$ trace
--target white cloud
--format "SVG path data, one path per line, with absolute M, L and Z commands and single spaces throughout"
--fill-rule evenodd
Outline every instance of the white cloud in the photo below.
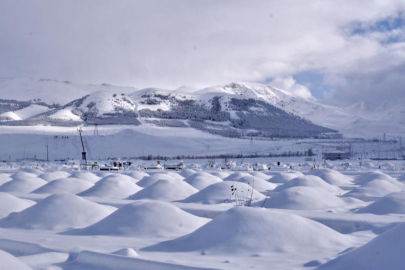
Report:
M 288 91 L 289 92 L 297 96 L 308 99 L 314 99 L 310 91 L 306 86 L 299 84 L 296 83 L 296 79 L 295 81 L 292 76 L 289 76 L 285 77 L 278 77 L 273 80 L 268 84 L 270 85 L 277 88 Z
M 379 20 L 394 17 L 404 9 L 404 0 L 376 0 L 372 1 L 356 0 L 326 1 L 320 0 L 304 1 L 296 0 L 276 1 L 254 0 L 196 1 L 182 0 L 160 1 L 156 0 L 144 1 L 138 0 L 72 1 L 68 0 L 0 1 L 0 77 L 21 77 L 52 78 L 87 83 L 107 83 L 140 87 L 153 86 L 167 88 L 176 88 L 181 85 L 201 87 L 238 81 L 266 82 L 269 78 L 284 77 L 307 71 L 314 71 L 327 77 L 339 76 L 346 81 L 345 85 L 331 85 L 337 90 L 331 98 L 333 102 L 355 102 L 360 93 L 372 98 L 369 86 L 373 86 L 373 78 L 386 75 L 405 63 L 404 41 L 390 44 L 385 43 L 386 39 L 404 36 L 404 31 L 399 29 L 387 34 L 366 33 L 362 35 L 350 35 L 357 24 L 367 29 Z M 390 87 L 392 96 L 404 94 L 399 88 L 399 77 L 382 80 Z M 306 89 L 295 86 L 297 94 L 308 95 Z

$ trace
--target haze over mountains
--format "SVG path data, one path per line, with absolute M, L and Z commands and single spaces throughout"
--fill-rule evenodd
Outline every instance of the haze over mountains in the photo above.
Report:
M 266 85 L 254 83 L 232 83 L 221 86 L 214 86 L 199 90 L 189 87 L 180 87 L 174 90 L 151 88 L 141 90 L 131 87 L 112 86 L 108 84 L 96 85 L 85 85 L 46 79 L 8 79 L 0 79 L 0 92 L 2 92 L 0 107 L 0 120 L 2 125 L 35 125 L 40 124 L 62 126 L 74 126 L 82 124 L 109 124 L 152 125 L 174 127 L 194 128 L 233 138 L 242 132 L 262 132 L 276 136 L 288 136 L 292 134 L 296 137 L 318 136 L 322 134 L 330 134 L 339 131 L 345 135 L 365 137 L 381 135 L 383 133 L 398 134 L 404 131 L 403 124 L 405 120 L 404 99 L 377 105 L 363 101 L 346 108 L 341 108 L 323 104 L 315 100 L 301 98 L 283 90 Z

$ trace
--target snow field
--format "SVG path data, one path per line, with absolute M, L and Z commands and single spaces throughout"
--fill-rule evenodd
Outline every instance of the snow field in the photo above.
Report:
M 401 255 L 405 217 L 404 184 L 398 181 L 404 175 L 388 171 L 340 171 L 329 169 L 305 169 L 300 172 L 288 170 L 255 172 L 241 172 L 188 169 L 179 172 L 159 170 L 155 171 L 125 171 L 115 172 L 75 171 L 53 167 L 44 170 L 34 169 L 24 169 L 0 172 L 0 255 L 0 261 L 12 269 L 50 269 L 57 267 L 68 269 L 190 269 L 198 268 L 243 269 L 254 265 L 260 269 L 266 269 L 270 266 L 289 269 L 305 269 L 309 266 L 327 269 L 400 269 L 405 262 Z M 344 231 L 345 226 L 354 228 Z

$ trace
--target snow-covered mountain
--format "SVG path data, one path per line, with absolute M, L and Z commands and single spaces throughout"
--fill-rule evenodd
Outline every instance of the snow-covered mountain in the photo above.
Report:
M 5 79 L 0 82 L 0 91 L 6 93 L 4 89 L 11 89 L 12 94 L 1 95 L 1 98 L 19 99 L 21 101 L 12 101 L 5 99 L 0 104 L 0 120 L 2 125 L 29 125 L 46 124 L 68 126 L 74 126 L 82 124 L 113 124 L 152 125 L 176 127 L 190 127 L 226 136 L 240 136 L 247 133 L 254 134 L 260 133 L 277 136 L 312 136 L 337 131 L 353 136 L 363 136 L 369 133 L 394 132 L 402 132 L 401 124 L 405 123 L 404 100 L 379 105 L 363 102 L 347 108 L 342 108 L 326 105 L 317 101 L 298 97 L 286 91 L 266 85 L 254 83 L 232 83 L 227 85 L 210 87 L 200 90 L 196 90 L 190 87 L 180 87 L 174 90 L 151 88 L 139 90 L 129 87 L 82 85 L 50 80 L 14 79 Z M 48 105 L 63 101 L 62 105 Z
M 0 78 L 0 87 L 1 99 L 10 100 L 28 101 L 32 100 L 41 101 L 50 104 L 56 103 L 57 104 L 63 105 L 74 100 L 97 91 L 104 91 L 126 93 L 134 92 L 136 89 L 132 87 L 127 87 L 113 86 L 108 84 L 96 85 L 87 85 L 72 83 L 68 81 L 60 81 L 49 79 L 14 78 Z

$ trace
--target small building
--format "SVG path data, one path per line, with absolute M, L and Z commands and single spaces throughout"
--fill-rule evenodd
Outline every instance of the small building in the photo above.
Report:
M 326 160 L 343 160 L 350 159 L 352 153 L 339 150 L 333 150 L 335 151 L 331 151 L 325 152 L 323 154 L 323 159 Z

